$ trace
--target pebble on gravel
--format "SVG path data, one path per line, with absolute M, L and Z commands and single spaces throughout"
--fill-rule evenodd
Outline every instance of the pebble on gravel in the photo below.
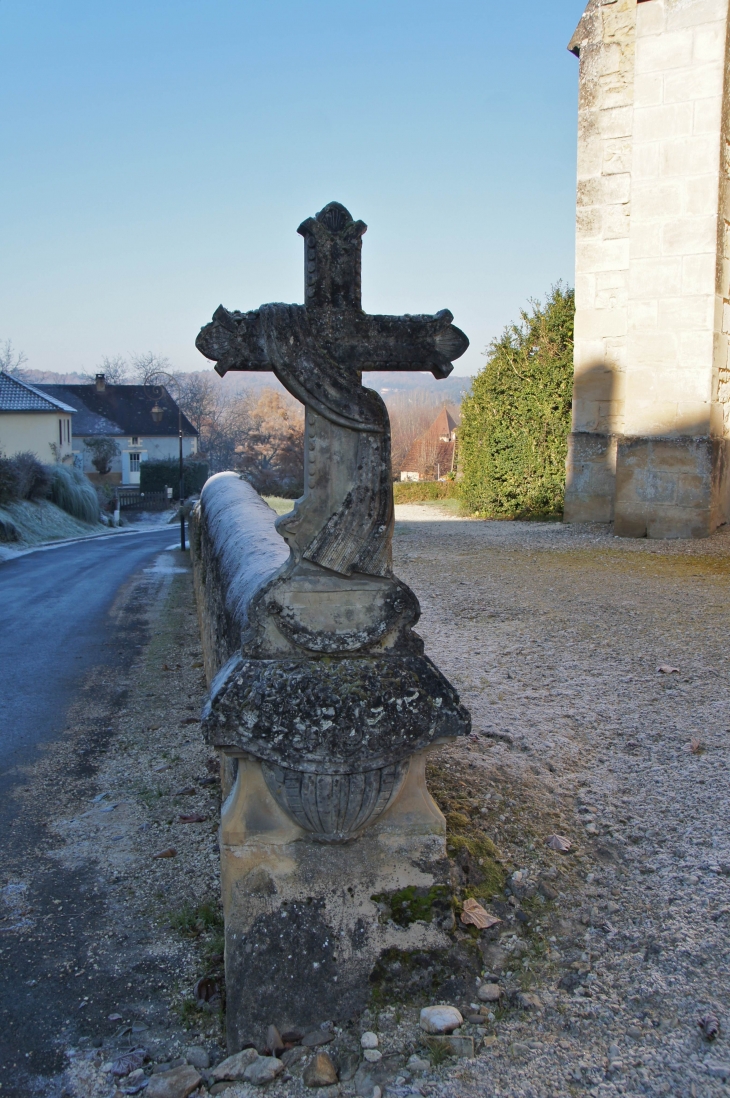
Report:
M 285 1045 L 281 1035 L 277 1027 L 272 1024 L 267 1028 L 266 1047 L 271 1051 L 272 1055 L 278 1057 L 280 1053 L 284 1051 Z
M 530 1010 L 538 1013 L 544 1011 L 543 1003 L 538 994 L 522 992 L 518 994 L 517 999 L 518 1005 L 525 1010 Z
M 422 1009 L 420 1013 L 420 1027 L 429 1034 L 449 1034 L 463 1023 L 463 1018 L 459 1010 L 452 1006 L 430 1006 Z
M 223 1061 L 214 1069 L 212 1074 L 215 1082 L 230 1080 L 243 1079 L 245 1070 L 258 1058 L 257 1050 L 249 1048 L 244 1050 L 229 1057 Z
M 185 1049 L 185 1058 L 190 1065 L 200 1070 L 205 1070 L 209 1068 L 210 1064 L 210 1059 L 206 1050 L 200 1046 L 191 1046 Z
M 310 1088 L 331 1086 L 336 1084 L 338 1080 L 336 1068 L 328 1053 L 324 1052 L 318 1052 L 304 1070 L 303 1081 L 306 1086 Z
M 360 1043 L 363 1049 L 374 1049 L 378 1048 L 379 1042 L 378 1036 L 373 1031 L 367 1031 L 362 1034 Z
M 366 1048 L 363 1052 L 364 1059 L 371 1063 L 378 1063 L 382 1058 L 382 1054 L 379 1049 L 370 1048 Z
M 498 1002 L 503 994 L 503 989 L 498 983 L 482 983 L 477 990 L 477 998 L 482 1002 Z
M 305 1047 L 315 1047 L 329 1043 L 334 1040 L 335 1034 L 330 1030 L 317 1029 L 306 1034 L 302 1039 L 301 1044 Z
M 414 1054 L 409 1059 L 406 1065 L 409 1071 L 416 1073 L 428 1071 L 430 1067 L 430 1061 L 424 1058 Z
M 300 1046 L 295 1046 L 282 1053 L 280 1058 L 287 1069 L 293 1066 L 306 1056 L 306 1050 Z
M 284 1065 L 282 1061 L 276 1057 L 272 1057 L 260 1056 L 255 1060 L 245 1069 L 244 1076 L 244 1080 L 254 1085 L 261 1086 L 273 1081 L 284 1069 Z
M 186 1065 L 167 1072 L 151 1076 L 145 1092 L 146 1098 L 187 1098 L 203 1081 L 197 1070 L 191 1066 Z

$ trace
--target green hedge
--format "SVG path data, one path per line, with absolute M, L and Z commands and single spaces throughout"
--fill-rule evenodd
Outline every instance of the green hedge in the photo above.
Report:
M 394 501 L 396 504 L 432 501 L 444 499 L 459 498 L 459 491 L 458 484 L 453 481 L 419 481 L 417 482 L 395 482 L 393 486 Z
M 471 395 L 463 401 L 460 434 L 461 497 L 468 511 L 487 517 L 542 518 L 561 515 L 563 507 L 567 442 L 571 419 L 573 364 L 574 291 L 558 285 L 552 289 L 544 304 L 533 303 L 531 312 L 522 311 L 520 324 L 510 325 L 487 350 L 487 363 L 474 380 Z
M 173 488 L 173 499 L 179 499 L 179 460 L 148 460 L 140 463 L 140 492 L 161 491 L 168 487 Z M 184 491 L 185 497 L 199 493 L 208 477 L 209 466 L 207 462 L 197 461 L 184 461 L 183 469 L 184 475 Z

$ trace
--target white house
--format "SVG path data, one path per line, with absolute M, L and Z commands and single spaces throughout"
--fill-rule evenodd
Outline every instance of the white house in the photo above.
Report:
M 0 370 L 0 454 L 9 457 L 21 452 L 31 452 L 42 462 L 47 464 L 59 461 L 71 462 L 72 458 L 72 420 L 75 410 L 73 406 Z
M 102 480 L 111 484 L 134 486 L 140 484 L 140 465 L 145 460 L 178 459 L 180 414 L 177 405 L 164 387 L 144 385 L 108 385 L 103 374 L 98 374 L 94 383 L 77 385 L 42 385 L 37 388 L 50 398 L 63 401 L 74 409 L 73 430 L 73 450 L 77 465 L 94 481 Z M 86 444 L 102 438 L 113 439 L 118 451 L 112 459 L 110 471 L 102 478 L 93 464 L 94 451 Z M 182 415 L 183 455 L 186 459 L 197 452 L 198 435 L 195 429 L 186 417 Z

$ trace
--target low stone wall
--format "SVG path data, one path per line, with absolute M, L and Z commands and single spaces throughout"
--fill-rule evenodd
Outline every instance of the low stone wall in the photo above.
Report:
M 400 927 L 382 916 L 383 902 L 408 890 L 425 899 L 450 893 L 444 817 L 428 792 L 425 777 L 426 755 L 439 739 L 425 746 L 415 741 L 411 754 L 388 769 L 380 763 L 364 775 L 341 766 L 339 774 L 302 774 L 305 788 L 281 792 L 289 772 L 235 744 L 233 733 L 221 748 L 223 792 L 221 831 L 221 871 L 226 941 L 227 1030 L 229 1050 L 234 1053 L 251 1042 L 262 1045 L 269 1024 L 284 1029 L 352 1019 L 369 1004 L 371 974 L 381 958 L 406 952 L 447 950 L 455 917 L 448 901 L 427 920 Z M 265 688 L 251 669 L 276 661 L 242 658 L 241 649 L 251 649 L 252 597 L 293 564 L 286 544 L 275 528 L 276 515 L 248 484 L 233 473 L 221 473 L 208 480 L 191 520 L 191 554 L 206 671 L 211 690 L 204 727 L 212 746 L 222 742 L 216 730 L 225 718 L 228 727 L 257 728 L 255 709 Z M 304 654 L 281 665 L 290 696 L 299 697 L 301 676 L 312 675 L 313 691 L 303 693 L 302 721 L 316 715 L 323 674 L 337 668 L 348 680 L 352 694 L 363 695 L 356 666 L 374 669 L 386 683 L 414 666 L 437 711 L 457 705 L 435 667 L 423 657 L 390 655 L 383 649 L 359 660 L 352 655 Z M 381 792 L 371 819 L 342 840 L 329 841 L 306 821 L 312 805 L 330 814 L 335 807 L 347 814 L 357 793 L 365 798 L 373 781 Z M 415 717 L 410 713 L 417 691 L 410 692 L 403 704 L 397 728 L 405 734 Z M 335 733 L 346 736 L 346 720 L 332 716 Z M 361 725 L 365 736 L 373 720 L 366 711 Z M 392 769 L 392 786 L 382 784 Z
M 217 673 L 241 647 L 243 634 L 247 625 L 247 607 L 252 594 L 289 559 L 289 548 L 275 529 L 276 514 L 247 481 L 234 472 L 222 472 L 211 477 L 203 488 L 200 500 L 190 518 L 191 557 L 200 624 L 206 677 L 210 685 Z

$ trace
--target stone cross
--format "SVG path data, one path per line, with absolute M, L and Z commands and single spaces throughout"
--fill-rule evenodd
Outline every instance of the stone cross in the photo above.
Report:
M 270 370 L 306 407 L 304 496 L 278 521 L 253 488 L 231 472 L 209 478 L 191 521 L 191 551 L 211 690 L 202 721 L 207 741 L 223 754 L 224 801 L 221 822 L 221 876 L 226 928 L 227 1019 L 229 1052 L 265 1040 L 265 1026 L 316 1025 L 327 1019 L 345 1022 L 366 1007 L 374 967 L 397 950 L 445 950 L 450 944 L 451 906 L 396 932 L 379 914 L 389 895 L 449 896 L 444 818 L 430 796 L 425 779 L 425 755 L 438 744 L 469 734 L 470 718 L 450 683 L 427 656 L 414 628 L 420 613 L 417 598 L 390 570 L 393 514 L 388 413 L 379 395 L 361 385 L 362 370 L 426 370 L 444 378 L 469 344 L 446 310 L 433 316 L 370 316 L 361 311 L 360 252 L 365 226 L 335 202 L 298 228 L 305 239 L 306 304 L 269 304 L 246 314 L 219 308 L 196 342 L 222 375 L 229 370 Z
M 367 315 L 361 308 L 361 247 L 366 224 L 354 220 L 345 207 L 335 201 L 298 227 L 305 241 L 305 305 L 268 304 L 252 312 L 232 312 L 220 306 L 196 339 L 196 347 L 214 362 L 221 377 L 228 371 L 273 371 L 288 391 L 305 405 L 305 496 L 278 528 L 298 556 L 341 574 L 389 575 L 393 523 L 389 423 L 385 405 L 377 393 L 362 386 L 361 371 L 394 370 L 428 371 L 443 379 L 453 370 L 451 363 L 468 349 L 468 338 L 452 324 L 453 316 L 447 309 L 432 316 Z

